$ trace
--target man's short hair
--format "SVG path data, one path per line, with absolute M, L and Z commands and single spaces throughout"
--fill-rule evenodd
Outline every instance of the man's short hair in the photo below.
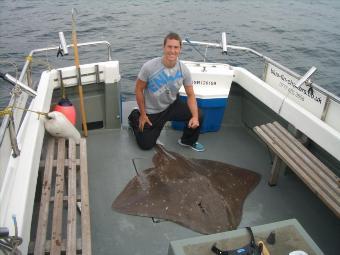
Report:
M 166 44 L 167 40 L 174 39 L 178 41 L 179 41 L 181 47 L 182 45 L 182 40 L 180 36 L 176 33 L 172 32 L 171 32 L 164 38 L 164 42 L 163 46 L 167 45 Z

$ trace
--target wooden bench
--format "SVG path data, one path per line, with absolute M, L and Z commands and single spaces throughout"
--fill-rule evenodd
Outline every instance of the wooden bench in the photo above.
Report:
M 270 186 L 276 185 L 278 180 L 280 169 L 286 164 L 331 210 L 335 213 L 338 218 L 340 217 L 340 180 L 338 176 L 328 168 L 294 137 L 284 128 L 278 123 L 278 122 L 274 122 L 254 127 L 255 132 L 269 147 L 275 155 L 269 181 Z
M 91 241 L 90 218 L 88 185 L 86 141 L 83 137 L 78 145 L 72 140 L 66 140 L 62 138 L 57 138 L 49 137 L 48 140 L 43 179 L 42 190 L 36 238 L 32 248 L 35 254 L 59 254 L 63 253 L 70 254 L 91 254 Z

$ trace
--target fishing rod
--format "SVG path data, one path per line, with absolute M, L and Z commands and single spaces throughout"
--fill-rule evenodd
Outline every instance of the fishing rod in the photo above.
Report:
M 85 138 L 86 137 L 88 136 L 86 114 L 85 110 L 83 94 L 83 90 L 81 82 L 81 74 L 79 62 L 79 57 L 77 43 L 76 20 L 75 22 L 75 8 L 73 8 L 72 11 L 72 39 L 74 50 L 74 57 L 75 65 L 77 70 L 78 86 L 79 97 L 80 107 L 82 119 L 82 124 Z

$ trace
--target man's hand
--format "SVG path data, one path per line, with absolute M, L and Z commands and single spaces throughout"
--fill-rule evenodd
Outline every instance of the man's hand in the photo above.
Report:
M 188 123 L 188 127 L 191 128 L 195 129 L 195 128 L 199 127 L 199 122 L 198 118 L 192 117 L 189 121 Z
M 143 132 L 145 123 L 148 123 L 151 127 L 152 125 L 152 124 L 147 115 L 145 113 L 144 115 L 140 115 L 139 120 L 139 129 L 142 133 Z
M 193 86 L 184 86 L 186 94 L 187 94 L 187 103 L 189 108 L 192 115 L 192 117 L 189 121 L 188 123 L 188 127 L 191 128 L 195 129 L 195 128 L 199 127 L 198 113 L 198 109 L 196 100 L 193 88 Z

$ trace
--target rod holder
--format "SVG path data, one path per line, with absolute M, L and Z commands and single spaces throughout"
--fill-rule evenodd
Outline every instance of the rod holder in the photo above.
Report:
M 222 54 L 227 54 L 227 44 L 226 33 L 224 32 L 222 32 Z
M 37 92 L 35 91 L 31 88 L 22 82 L 18 80 L 14 77 L 10 75 L 7 72 L 6 74 L 0 73 L 0 77 L 7 81 L 14 86 L 18 85 L 21 89 L 31 96 L 33 97 L 37 96 Z
M 59 32 L 60 45 L 60 49 L 62 50 L 64 55 L 68 55 L 68 50 L 66 42 L 64 35 L 64 33 L 63 32 Z
M 295 86 L 298 87 L 299 87 L 304 83 L 309 83 L 306 85 L 310 85 L 312 83 L 310 79 L 310 77 L 314 74 L 317 69 L 315 66 L 312 66 L 307 72 L 307 73 L 300 78 L 297 82 Z

